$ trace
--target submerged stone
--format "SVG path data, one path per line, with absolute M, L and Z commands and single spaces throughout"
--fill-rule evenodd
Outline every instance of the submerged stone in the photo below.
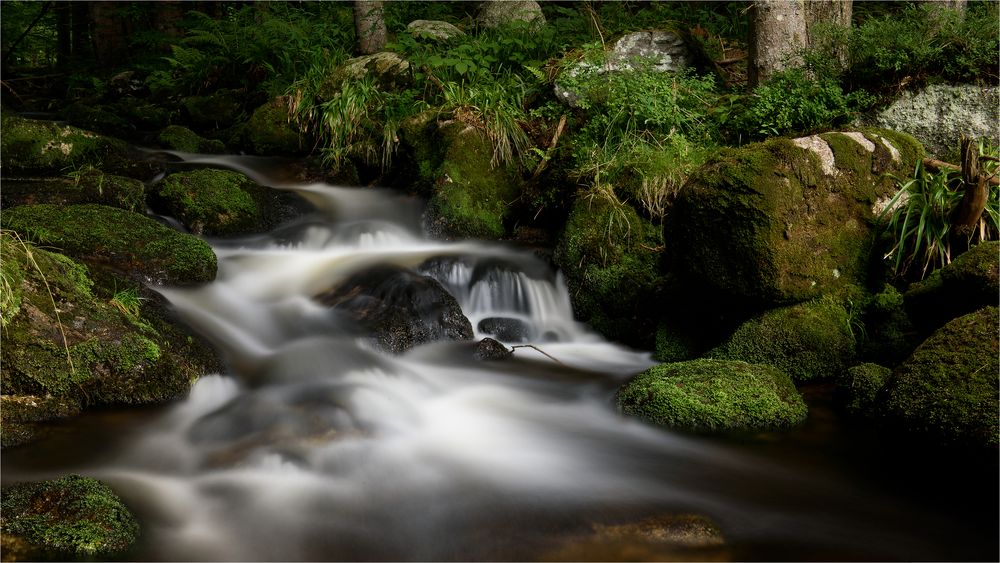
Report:
M 471 324 L 464 315 L 458 302 L 434 279 L 396 266 L 382 265 L 353 275 L 334 289 L 316 296 L 317 300 L 352 319 L 378 349 L 395 354 L 401 354 L 419 345 L 440 340 L 469 340 L 474 336 Z
M 618 390 L 615 400 L 621 413 L 672 429 L 700 433 L 750 432 L 791 427 L 805 421 L 807 408 L 788 375 L 776 367 L 736 361 L 701 359 L 685 362 L 657 365 L 635 377 Z

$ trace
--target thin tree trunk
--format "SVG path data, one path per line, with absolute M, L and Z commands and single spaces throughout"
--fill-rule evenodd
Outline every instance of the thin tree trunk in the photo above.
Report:
M 843 28 L 850 29 L 852 21 L 853 0 L 807 0 L 804 5 L 808 43 L 809 47 L 818 47 L 822 39 L 818 31 L 817 24 L 835 25 Z M 841 68 L 846 68 L 849 54 L 846 42 L 838 41 L 829 46 L 839 62 Z
M 380 51 L 386 46 L 386 31 L 383 2 L 379 0 L 354 0 L 354 14 L 357 42 L 357 50 L 359 54 L 364 55 L 372 54 Z
M 88 47 L 90 44 L 90 20 L 88 4 L 84 1 L 68 2 L 72 7 L 72 54 L 74 59 L 79 59 L 85 56 L 88 51 Z
M 68 2 L 57 2 L 54 9 L 56 17 L 57 43 L 57 66 L 64 66 L 68 64 L 72 56 L 72 5 Z
M 982 174 L 979 165 L 979 155 L 978 150 L 973 139 L 963 135 L 961 139 L 961 153 L 963 182 L 965 189 L 963 198 L 954 211 L 952 217 L 952 225 L 955 235 L 966 239 L 971 236 L 985 208 L 988 196 L 988 188 L 986 175 Z
M 749 13 L 749 45 L 748 82 L 751 87 L 759 85 L 781 70 L 802 65 L 801 52 L 807 44 L 807 33 L 803 0 L 755 0 L 751 5 Z
M 99 1 L 90 3 L 90 13 L 93 26 L 93 39 L 95 54 L 98 62 L 104 66 L 115 66 L 127 60 L 128 51 L 127 36 L 127 29 L 124 21 L 118 14 L 117 2 Z

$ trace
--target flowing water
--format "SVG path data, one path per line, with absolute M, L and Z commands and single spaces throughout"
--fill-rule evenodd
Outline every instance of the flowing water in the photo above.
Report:
M 565 546 L 592 538 L 595 525 L 634 522 L 653 516 L 692 513 L 708 516 L 720 526 L 727 544 L 709 556 L 743 559 L 956 559 L 994 557 L 995 539 L 978 516 L 954 520 L 967 509 L 948 510 L 885 484 L 897 480 L 850 437 L 830 428 L 831 411 L 817 404 L 803 430 L 738 440 L 711 440 L 677 434 L 619 417 L 612 403 L 616 387 L 652 363 L 649 354 L 610 343 L 573 320 L 569 296 L 561 276 L 530 252 L 494 243 L 433 241 L 421 234 L 419 202 L 385 190 L 290 182 L 262 158 L 180 155 L 191 165 L 214 165 L 242 171 L 264 185 L 298 193 L 316 209 L 263 236 L 211 241 L 220 259 L 217 281 L 196 289 L 158 288 L 190 325 L 215 343 L 230 367 L 226 373 L 203 375 L 187 398 L 167 407 L 90 414 L 72 422 L 38 445 L 3 452 L 4 483 L 79 472 L 110 481 L 142 519 L 143 537 L 132 558 L 146 560 L 527 560 L 559 558 Z M 475 328 L 489 318 L 514 319 L 522 329 L 516 343 L 532 342 L 503 362 L 476 361 L 470 342 L 433 342 L 396 357 L 377 352 L 333 311 L 312 299 L 348 276 L 377 264 L 393 264 L 435 276 L 458 300 Z M 611 545 L 589 554 L 597 560 L 629 556 Z

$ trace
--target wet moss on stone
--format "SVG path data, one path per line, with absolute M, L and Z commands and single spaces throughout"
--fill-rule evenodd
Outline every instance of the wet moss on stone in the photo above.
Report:
M 786 372 L 797 382 L 833 377 L 842 373 L 851 363 L 855 354 L 855 341 L 847 310 L 833 299 L 825 298 L 788 307 L 771 310 L 746 322 L 738 328 L 729 340 L 708 353 L 708 357 L 719 359 L 741 360 L 753 363 L 774 365 Z
M 157 203 L 168 213 L 178 219 L 194 234 L 217 235 L 232 235 L 252 232 L 260 227 L 262 222 L 262 213 L 258 199 L 260 187 L 241 173 L 223 170 L 204 169 L 195 171 L 176 173 L 168 176 L 156 187 Z
M 996 449 L 1000 440 L 1000 397 L 997 392 L 1000 387 L 1000 343 L 998 339 L 998 307 L 991 306 L 953 320 L 935 332 L 917 348 L 908 359 L 894 370 L 882 410 L 887 420 L 895 426 L 928 442 L 946 445 Z
M 209 245 L 196 237 L 173 230 L 143 215 L 101 205 L 87 204 L 66 206 L 48 205 L 21 206 L 5 211 L 0 218 L 3 227 L 20 233 L 25 239 L 60 250 L 92 265 L 107 267 L 134 276 L 143 283 L 179 285 L 200 284 L 214 279 L 217 267 L 216 256 Z
M 95 479 L 74 475 L 70 475 L 56 480 L 16 484 L 4 489 L 1 502 L 3 517 L 0 528 L 3 538 L 4 560 L 97 560 L 122 556 L 132 547 L 139 535 L 139 524 L 126 505 L 107 485 Z
M 208 95 L 200 96 L 193 96 L 183 99 L 182 105 L 191 121 L 196 127 L 215 129 L 224 129 L 233 125 L 242 111 L 241 97 L 237 91 L 229 89 L 220 89 Z
M 1 117 L 3 134 L 0 138 L 0 160 L 4 175 L 47 173 L 61 175 L 88 164 L 98 167 L 123 159 L 128 147 L 123 141 L 102 136 L 95 133 L 74 127 L 55 123 L 21 118 L 8 112 L 3 112 Z
M 892 369 L 873 363 L 864 363 L 849 368 L 838 380 L 838 386 L 839 394 L 843 396 L 846 410 L 851 414 L 865 416 L 871 415 L 879 393 L 884 389 L 892 374 Z
M 443 126 L 439 132 L 446 147 L 442 163 L 437 173 L 436 192 L 428 203 L 427 214 L 428 230 L 434 235 L 448 237 L 490 239 L 501 239 L 506 233 L 504 221 L 512 203 L 517 199 L 519 192 L 513 176 L 503 167 L 494 168 L 491 163 L 493 151 L 491 143 L 484 133 L 463 123 L 455 121 Z
M 4 210 L 18 205 L 47 204 L 70 204 L 97 203 L 142 213 L 145 208 L 145 188 L 143 183 L 136 179 L 105 173 L 93 167 L 72 172 L 70 177 L 50 178 L 5 179 L 1 196 Z
M 924 280 L 911 285 L 904 295 L 906 310 L 917 325 L 927 333 L 954 318 L 997 303 L 1000 295 L 1000 241 L 990 241 L 978 245 L 955 258 L 953 262 L 935 271 Z
M 248 145 L 259 155 L 293 155 L 302 151 L 303 139 L 291 124 L 287 102 L 282 98 L 276 98 L 256 109 L 251 116 L 244 131 L 244 136 Z
M 807 408 L 788 376 L 781 370 L 772 366 L 751 364 L 744 362 L 700 359 L 686 362 L 657 365 L 636 376 L 617 392 L 616 401 L 620 412 L 672 429 L 701 433 L 721 433 L 758 431 L 791 427 L 805 421 Z
M 554 255 L 555 262 L 566 275 L 576 317 L 589 324 L 608 338 L 638 346 L 652 348 L 657 314 L 656 295 L 663 280 L 659 268 L 662 240 L 659 229 L 639 216 L 633 208 L 618 201 L 614 196 L 600 190 L 593 189 L 579 197 L 574 205 Z
M 158 135 L 157 140 L 169 149 L 185 152 L 195 153 L 218 154 L 225 152 L 225 145 L 221 141 L 213 139 L 206 139 L 187 128 L 179 125 L 170 125 L 163 129 Z

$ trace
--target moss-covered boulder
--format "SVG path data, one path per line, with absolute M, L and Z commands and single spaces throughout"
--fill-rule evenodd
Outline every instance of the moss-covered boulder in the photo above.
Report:
M 863 363 L 847 369 L 838 379 L 838 393 L 841 397 L 847 412 L 853 415 L 869 416 L 877 403 L 878 395 L 885 387 L 892 375 L 892 369 L 873 363 Z
M 641 373 L 620 388 L 615 398 L 620 412 L 672 429 L 702 433 L 748 432 L 792 427 L 804 421 L 807 414 L 807 407 L 786 373 L 772 366 L 735 361 L 701 359 L 687 362 L 661 364 Z
M 225 152 L 225 145 L 221 141 L 213 139 L 206 139 L 187 128 L 179 125 L 171 125 L 162 129 L 156 139 L 167 148 L 179 151 L 193 153 L 218 154 Z
M 24 238 L 43 246 L 54 248 L 94 266 L 105 267 L 148 284 L 189 285 L 207 282 L 214 279 L 217 267 L 217 259 L 210 246 L 196 237 L 173 230 L 146 216 L 115 208 L 93 204 L 63 206 L 43 204 L 18 207 L 4 211 L 0 219 L 0 225 L 18 233 Z
M 882 290 L 870 296 L 864 307 L 863 322 L 864 330 L 863 337 L 859 339 L 859 359 L 888 366 L 896 366 L 908 357 L 920 342 L 921 338 L 918 331 L 914 326 L 905 308 L 903 295 L 892 285 L 885 284 Z
M 43 436 L 47 429 L 43 423 L 54 420 L 74 417 L 80 414 L 82 406 L 79 398 L 70 396 L 51 396 L 3 394 L 0 398 L 0 449 L 13 447 L 29 443 Z
M 131 158 L 129 147 L 123 141 L 74 127 L 53 122 L 25 119 L 3 111 L 0 115 L 3 134 L 0 138 L 0 168 L 5 177 L 20 175 L 61 175 L 85 168 L 89 165 L 111 173 L 144 179 L 152 175 L 154 169 L 152 165 L 141 163 Z
M 362 56 L 350 59 L 332 71 L 324 81 L 317 93 L 318 99 L 322 101 L 331 100 L 342 92 L 345 82 L 364 80 L 370 80 L 372 84 L 384 91 L 390 91 L 404 88 L 409 85 L 412 80 L 410 69 L 410 63 L 398 54 L 390 51 L 382 51 L 377 53 Z
M 139 524 L 123 501 L 105 484 L 95 479 L 73 474 L 56 480 L 15 484 L 3 489 L 1 502 L 3 518 L 0 524 L 0 546 L 4 551 L 4 561 L 35 560 L 104 560 L 123 557 L 133 545 L 140 532 Z
M 20 205 L 28 205 L 45 203 L 54 204 L 70 204 L 97 203 L 140 213 L 145 211 L 145 186 L 141 181 L 131 178 L 109 174 L 93 168 L 89 168 L 72 173 L 69 177 L 34 179 L 5 179 L 0 199 L 5 209 Z
M 239 172 L 211 169 L 202 169 L 197 171 L 175 173 L 168 176 L 155 188 L 154 206 L 177 218 L 193 233 L 199 235 L 234 235 L 264 230 L 263 220 L 266 195 L 263 188 Z
M 924 341 L 905 362 L 896 368 L 888 385 L 882 410 L 887 420 L 898 428 L 919 436 L 921 441 L 949 445 L 996 449 L 1000 438 L 1000 397 L 997 392 L 1000 387 L 1000 353 L 998 307 L 992 306 L 950 321 Z
M 989 305 L 996 305 L 1000 299 L 1000 240 L 980 244 L 960 255 L 951 263 L 933 272 L 927 279 L 911 285 L 904 295 L 906 311 L 917 326 L 928 332 L 943 325 L 947 321 Z
M 725 149 L 692 174 L 667 217 L 666 229 L 673 263 L 693 283 L 721 296 L 764 304 L 794 303 L 841 291 L 850 286 L 866 286 L 873 255 L 875 213 L 895 193 L 894 182 L 884 174 L 908 175 L 922 154 L 922 146 L 906 135 L 885 131 L 833 133 L 797 139 L 774 139 L 733 149 Z
M 433 161 L 427 161 L 428 170 L 436 179 L 436 189 L 427 206 L 425 224 L 432 235 L 442 237 L 498 239 L 506 234 L 504 223 L 512 202 L 518 198 L 519 191 L 515 178 L 504 166 L 492 166 L 493 148 L 488 137 L 479 129 L 458 121 L 452 121 L 441 126 L 437 133 L 442 150 L 440 163 L 435 167 Z
M 639 216 L 633 208 L 619 201 L 605 189 L 592 188 L 590 192 L 579 196 L 573 207 L 553 259 L 566 275 L 576 317 L 585 322 L 609 338 L 650 349 L 657 322 L 657 293 L 662 281 L 659 266 L 662 241 L 659 229 Z
M 297 130 L 291 123 L 287 99 L 279 97 L 255 109 L 243 132 L 245 143 L 258 155 L 293 155 L 301 153 L 305 144 L 304 140 Z
M 88 130 L 118 137 L 128 137 L 136 132 L 135 126 L 127 119 L 123 117 L 117 112 L 103 106 L 94 106 L 81 102 L 75 102 L 66 106 L 59 111 L 59 117 L 74 126 Z
M 236 122 L 243 110 L 242 103 L 243 97 L 236 90 L 228 89 L 221 89 L 207 95 L 191 96 L 184 99 L 181 104 L 186 111 L 189 119 L 194 126 L 204 129 L 224 129 L 230 127 Z
M 833 299 L 825 298 L 768 311 L 743 323 L 726 342 L 707 353 L 708 358 L 739 360 L 759 364 L 768 364 L 780 368 L 798 382 L 837 376 L 851 365 L 855 354 L 855 340 L 847 310 Z
M 0 379 L 4 395 L 27 396 L 10 412 L 11 403 L 4 402 L 3 429 L 5 443 L 8 422 L 18 425 L 66 415 L 81 406 L 109 404 L 140 404 L 164 402 L 184 394 L 194 379 L 217 366 L 212 355 L 187 334 L 169 325 L 151 299 L 141 298 L 139 289 L 124 280 L 119 280 L 116 290 L 97 287 L 85 266 L 63 255 L 46 251 L 19 240 L 6 231 L 0 238 L 0 248 L 3 252 L 5 281 L 15 284 L 17 302 L 4 307 L 0 348 L 5 362 Z M 32 401 L 31 397 L 47 398 L 43 401 Z M 17 275 L 7 276 L 15 268 Z

